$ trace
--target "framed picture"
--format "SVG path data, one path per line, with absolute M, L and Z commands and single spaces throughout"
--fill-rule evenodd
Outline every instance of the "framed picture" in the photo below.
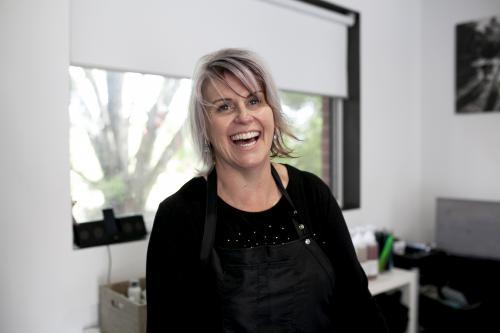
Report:
M 500 15 L 471 22 L 457 24 L 456 29 L 456 92 L 455 97 L 456 113 L 473 113 L 500 112 Z

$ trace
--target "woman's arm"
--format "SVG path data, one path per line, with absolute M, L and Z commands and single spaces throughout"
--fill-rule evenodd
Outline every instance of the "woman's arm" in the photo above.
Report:
M 190 199 L 182 199 L 178 197 L 174 199 L 169 198 L 160 205 L 156 214 L 148 246 L 146 271 L 147 309 L 147 333 L 190 332 L 204 331 L 209 332 L 216 331 L 212 328 L 217 324 L 217 307 L 215 301 L 215 285 L 208 274 L 207 270 L 201 266 L 199 257 L 204 211 L 199 204 Z
M 193 282 L 193 270 L 198 262 L 197 257 L 193 255 L 196 250 L 189 248 L 193 241 L 186 238 L 185 226 L 190 225 L 179 218 L 179 214 L 172 213 L 172 207 L 165 203 L 161 203 L 156 214 L 148 246 L 146 272 L 147 308 L 147 333 L 161 333 L 173 331 L 177 328 L 185 328 L 192 320 L 196 316 L 194 302 L 197 302 L 192 295 L 197 286 Z
M 171 278 L 165 278 L 168 276 L 167 271 L 168 268 L 166 264 L 169 256 L 168 245 L 165 238 L 162 234 L 163 228 L 162 224 L 166 223 L 167 217 L 167 213 L 166 208 L 160 205 L 157 211 L 150 236 L 147 253 L 146 272 L 147 311 L 147 332 L 150 333 L 168 331 L 168 321 L 172 319 L 168 317 L 168 313 L 166 310 L 169 300 L 166 296 L 170 294 L 167 286 L 173 282 Z

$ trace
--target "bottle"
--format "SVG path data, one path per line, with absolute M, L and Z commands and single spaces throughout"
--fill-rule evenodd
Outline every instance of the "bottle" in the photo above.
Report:
M 129 281 L 129 286 L 127 292 L 128 299 L 132 302 L 139 304 L 141 303 L 141 289 L 140 285 L 139 280 L 135 279 L 133 279 Z
M 355 250 L 357 258 L 363 269 L 365 269 L 365 267 L 367 259 L 367 248 L 363 238 L 361 230 L 357 229 L 356 230 L 353 234 L 352 240 Z
M 377 277 L 379 270 L 378 256 L 379 254 L 378 244 L 375 237 L 373 230 L 366 230 L 363 235 L 364 242 L 367 248 L 367 257 L 366 268 L 365 272 L 368 278 L 369 279 L 373 279 Z

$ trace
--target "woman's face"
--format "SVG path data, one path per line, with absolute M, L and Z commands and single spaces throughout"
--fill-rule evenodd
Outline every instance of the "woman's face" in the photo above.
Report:
M 208 133 L 217 165 L 241 170 L 256 167 L 271 162 L 269 157 L 274 131 L 273 111 L 267 103 L 263 91 L 252 92 L 247 90 L 233 74 L 225 74 L 224 78 L 227 84 L 222 82 L 208 83 L 203 90 L 204 99 L 211 104 L 208 108 Z

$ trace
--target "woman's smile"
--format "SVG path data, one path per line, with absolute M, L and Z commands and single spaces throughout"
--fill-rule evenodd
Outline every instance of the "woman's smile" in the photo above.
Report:
M 260 136 L 260 132 L 258 131 L 250 131 L 248 132 L 244 132 L 235 134 L 230 136 L 230 138 L 234 144 L 242 148 L 249 148 L 255 145 L 257 142 Z

